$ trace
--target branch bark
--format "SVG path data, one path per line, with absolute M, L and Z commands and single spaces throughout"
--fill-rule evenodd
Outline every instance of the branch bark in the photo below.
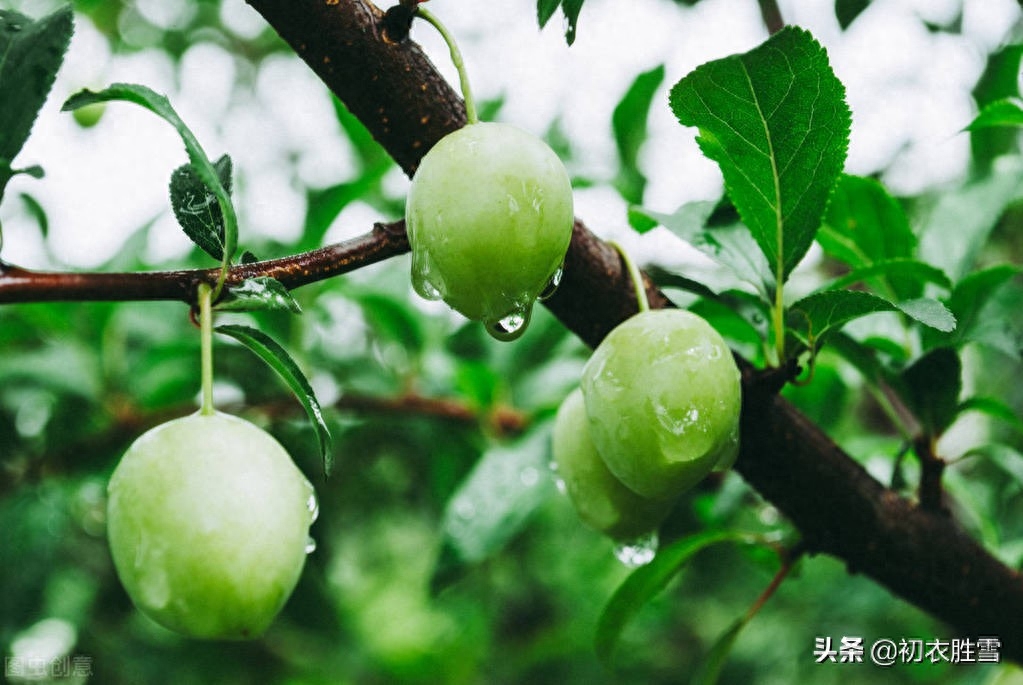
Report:
M 945 515 L 924 510 L 881 485 L 790 404 L 756 382 L 756 374 L 745 364 L 741 452 L 735 468 L 750 484 L 788 516 L 802 532 L 808 551 L 827 553 L 844 560 L 851 572 L 862 572 L 969 637 L 995 636 L 1001 639 L 1003 656 L 1023 662 L 1023 577 L 994 558 Z M 384 14 L 366 0 L 248 0 L 363 123 L 408 174 L 413 172 L 423 154 L 444 135 L 464 124 L 464 107 L 455 92 L 443 82 L 423 51 L 411 41 L 392 42 L 384 37 L 380 23 Z M 560 320 L 593 347 L 618 323 L 637 310 L 619 255 L 576 221 L 561 286 L 546 304 Z M 648 285 L 652 307 L 670 306 L 668 299 Z
M 735 469 L 759 492 L 781 510 L 801 531 L 806 549 L 843 559 L 851 571 L 865 574 L 932 615 L 951 624 L 964 637 L 994 636 L 1002 640 L 1002 656 L 1023 663 L 1023 577 L 997 560 L 940 511 L 929 511 L 885 488 L 784 399 L 747 364 L 742 362 L 744 381 L 742 445 Z M 382 27 L 383 12 L 364 0 L 248 0 L 354 113 L 407 173 L 412 174 L 423 154 L 444 135 L 464 124 L 464 105 L 414 42 L 389 40 Z M 562 322 L 588 344 L 595 347 L 612 328 L 637 310 L 632 288 L 619 254 L 576 220 L 561 285 L 546 304 Z M 170 299 L 193 302 L 197 284 L 215 279 L 216 269 L 135 274 L 74 274 L 31 271 L 0 262 L 0 302 L 71 300 L 131 300 Z M 409 250 L 402 222 L 377 226 L 361 238 L 290 257 L 236 267 L 231 274 L 232 282 L 256 275 L 273 275 L 290 288 L 341 274 Z M 672 306 L 668 298 L 647 283 L 651 307 Z

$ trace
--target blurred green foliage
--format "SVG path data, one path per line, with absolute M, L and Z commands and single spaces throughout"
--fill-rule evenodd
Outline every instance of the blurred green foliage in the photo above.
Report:
M 59 677 L 58 682 L 133 683 L 360 683 L 676 683 L 688 681 L 712 646 L 751 606 L 778 570 L 778 558 L 768 547 L 717 545 L 696 555 L 664 591 L 638 609 L 621 638 L 614 672 L 598 662 L 594 644 L 598 617 L 630 571 L 615 559 L 611 542 L 581 526 L 546 468 L 545 428 L 561 400 L 576 384 L 589 351 L 544 310 L 538 310 L 527 334 L 513 345 L 494 342 L 480 327 L 424 306 L 410 291 L 406 257 L 294 292 L 305 313 L 222 314 L 218 321 L 254 324 L 289 348 L 320 394 L 333 437 L 335 471 L 324 478 L 315 434 L 287 390 L 260 360 L 225 339 L 218 340 L 217 375 L 220 407 L 264 425 L 278 437 L 317 488 L 321 511 L 312 531 L 317 543 L 297 589 L 276 623 L 262 639 L 248 643 L 201 643 L 174 636 L 136 612 L 115 577 L 104 537 L 105 482 L 127 444 L 151 425 L 195 410 L 200 336 L 180 303 L 5 304 L 0 310 L 0 646 L 7 660 L 31 656 L 68 657 L 91 676 Z M 924 663 L 881 669 L 868 664 L 814 664 L 815 637 L 962 638 L 831 558 L 808 557 L 740 634 L 719 678 L 721 683 L 959 683 L 1019 682 L 992 666 Z M 964 456 L 945 471 L 953 514 L 1010 566 L 1023 564 L 1023 440 L 1018 421 L 1023 403 L 1018 325 L 976 325 L 969 339 L 930 339 L 928 346 L 962 349 L 964 408 L 943 390 L 940 421 Z M 852 327 L 817 356 L 812 380 L 784 392 L 880 479 L 910 496 L 919 471 L 894 426 L 879 367 L 913 370 L 913 359 L 895 315 L 877 315 Z M 879 215 L 897 218 L 903 240 L 906 220 L 934 251 L 960 241 L 964 224 L 949 219 L 950 210 L 970 215 L 969 246 L 949 271 L 958 283 L 945 302 L 987 323 L 1013 321 L 1023 298 L 1018 272 L 959 280 L 993 263 L 1021 264 L 1019 189 L 991 180 L 993 142 L 977 139 L 978 177 L 953 193 L 908 199 L 878 198 Z M 286 49 L 269 29 L 244 39 L 223 27 L 219 1 L 191 2 L 182 22 L 166 28 L 149 23 L 131 2 L 78 1 L 78 21 L 92 21 L 118 53 L 157 48 L 176 58 L 197 38 L 217 41 L 251 64 Z M 357 121 L 337 103 L 338 130 L 355 150 L 357 176 L 327 188 L 310 188 L 303 232 L 291 246 L 242 243 L 261 256 L 317 247 L 340 212 L 358 199 L 389 218 L 401 216 L 402 202 L 384 183 L 393 166 Z M 682 498 L 660 533 L 663 545 L 704 530 L 741 531 L 787 545 L 796 532 L 736 475 L 727 473 Z M 607 130 L 619 140 L 618 181 L 629 199 L 641 199 L 644 178 L 635 131 L 642 132 L 660 72 L 654 69 L 628 91 Z M 750 324 L 720 300 L 695 296 L 684 286 L 679 299 L 705 314 L 743 353 L 759 358 Z M 483 553 L 469 554 L 444 537 L 460 514 L 457 496 L 473 485 L 492 527 L 473 527 Z M 150 226 L 142 226 L 102 270 L 140 270 L 212 265 L 196 248 L 185 262 L 159 263 L 144 256 Z M 1018 49 L 995 53 L 977 100 L 1003 96 L 1005 63 L 1019 64 Z M 577 16 L 582 3 L 540 2 L 541 18 L 558 8 Z M 819 268 L 821 279 L 843 265 L 827 254 Z M 554 127 L 560 152 L 573 149 L 561 128 Z M 854 17 L 867 3 L 835 3 Z M 967 294 L 985 286 L 982 310 Z M 848 193 L 878 190 L 863 180 Z M 1016 152 L 1011 141 L 999 140 L 999 151 Z

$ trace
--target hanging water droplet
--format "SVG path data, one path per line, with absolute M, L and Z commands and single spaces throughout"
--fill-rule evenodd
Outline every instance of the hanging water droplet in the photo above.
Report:
M 539 300 L 543 301 L 549 298 L 554 294 L 561 282 L 563 275 L 563 266 L 559 266 L 548 281 L 538 296 Z
M 648 564 L 655 557 L 659 543 L 657 531 L 652 532 L 631 540 L 618 543 L 614 549 L 615 556 L 621 563 L 630 568 L 636 568 Z
M 319 505 L 315 493 L 310 493 L 307 502 L 307 508 L 310 518 L 310 525 L 317 520 L 319 513 Z
M 425 299 L 433 301 L 442 300 L 443 294 L 431 278 L 431 270 L 429 257 L 424 253 L 420 251 L 414 251 L 412 261 L 412 271 L 411 278 L 413 287 L 418 294 Z
M 531 316 L 532 307 L 529 306 L 524 309 L 515 311 L 494 322 L 486 322 L 486 329 L 489 334 L 497 340 L 506 341 L 511 341 L 516 339 L 524 333 Z
M 304 550 L 306 554 L 310 554 L 316 550 L 317 544 L 315 540 L 311 537 L 307 537 L 307 538 Z

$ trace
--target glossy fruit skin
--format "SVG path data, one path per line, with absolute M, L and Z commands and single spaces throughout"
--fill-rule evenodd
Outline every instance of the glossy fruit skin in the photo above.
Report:
M 259 636 L 268 627 L 294 589 L 303 568 L 314 501 L 313 488 L 280 444 L 256 425 L 220 412 L 209 415 L 196 414 L 167 422 L 143 434 L 129 448 L 112 475 L 108 488 L 108 538 L 118 576 L 138 609 L 161 625 L 190 637 L 218 639 L 247 639 Z
M 641 497 L 627 487 L 610 472 L 598 452 L 590 436 L 589 424 L 581 390 L 576 389 L 565 398 L 557 413 L 552 440 L 552 451 L 557 470 L 565 485 L 565 489 L 580 518 L 586 525 L 617 540 L 634 539 L 655 529 L 669 513 L 674 499 L 653 500 Z
M 726 343 L 704 319 L 685 310 L 667 309 L 638 313 L 615 328 L 602 342 L 584 367 L 581 385 L 594 444 L 610 471 L 629 488 L 641 496 L 658 499 L 678 494 L 692 487 L 717 465 L 728 466 L 738 451 L 738 427 L 741 404 L 740 374 Z
M 529 309 L 562 264 L 571 237 L 574 215 L 571 182 L 560 159 L 542 140 L 512 125 L 485 122 L 470 124 L 444 137 L 426 155 L 415 173 L 407 198 L 406 223 L 413 257 L 412 278 L 415 289 L 426 299 L 441 299 L 468 318 L 492 324 L 515 312 L 528 317 Z

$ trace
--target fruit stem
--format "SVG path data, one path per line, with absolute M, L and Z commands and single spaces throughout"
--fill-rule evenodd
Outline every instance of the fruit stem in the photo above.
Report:
M 628 272 L 633 285 L 637 302 L 639 312 L 645 312 L 650 309 L 649 302 L 641 273 L 638 267 L 631 259 L 623 247 L 615 241 L 608 241 L 608 244 L 615 248 L 619 253 Z
M 468 76 L 460 51 L 454 38 L 443 24 L 432 13 L 420 6 L 416 9 L 418 15 L 436 28 L 449 48 L 451 58 L 458 73 L 460 82 L 460 86 L 465 104 L 467 121 L 468 124 L 475 124 L 479 122 L 474 99 L 470 86 Z
M 201 338 L 201 398 L 200 415 L 211 415 L 215 413 L 215 408 L 213 402 L 213 366 L 212 343 L 212 287 L 206 283 L 200 283 L 198 288 L 200 332 Z

